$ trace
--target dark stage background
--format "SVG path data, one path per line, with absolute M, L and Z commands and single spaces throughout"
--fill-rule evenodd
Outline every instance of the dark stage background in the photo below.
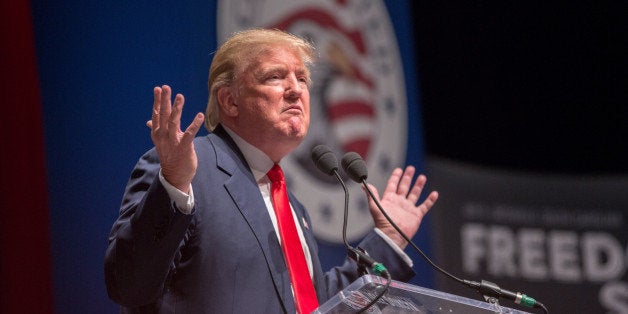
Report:
M 628 170 L 626 142 L 628 127 L 627 57 L 625 48 L 628 4 L 614 1 L 557 2 L 526 1 L 522 2 L 476 1 L 466 2 L 412 1 L 418 69 L 420 74 L 426 148 L 428 154 L 504 168 L 576 174 L 626 174 Z

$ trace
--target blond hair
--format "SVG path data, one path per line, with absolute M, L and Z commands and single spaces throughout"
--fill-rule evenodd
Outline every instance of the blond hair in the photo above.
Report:
M 234 83 L 239 76 L 257 56 L 278 45 L 283 45 L 294 48 L 299 54 L 305 65 L 309 67 L 313 63 L 315 55 L 314 48 L 311 43 L 301 38 L 283 31 L 275 29 L 252 29 L 241 31 L 236 33 L 220 46 L 216 52 L 210 67 L 208 83 L 209 98 L 206 110 L 205 126 L 209 131 L 213 131 L 220 121 L 217 93 L 220 88 Z

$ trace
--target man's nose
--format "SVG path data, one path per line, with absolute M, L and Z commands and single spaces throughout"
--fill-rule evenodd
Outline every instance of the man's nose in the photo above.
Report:
M 293 95 L 300 96 L 303 91 L 304 88 L 306 88 L 304 84 L 302 84 L 294 73 L 287 76 L 286 83 L 285 89 L 288 94 L 289 95 Z

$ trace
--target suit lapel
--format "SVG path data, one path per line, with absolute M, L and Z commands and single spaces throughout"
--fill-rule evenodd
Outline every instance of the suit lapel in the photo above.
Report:
M 301 203 L 297 201 L 293 194 L 289 192 L 289 196 L 290 202 L 295 211 L 301 229 L 302 229 L 306 242 L 311 253 L 312 257 L 317 256 L 317 244 L 312 231 L 310 224 L 309 217 L 306 212 L 305 209 Z
M 212 141 L 217 151 L 217 166 L 231 176 L 225 181 L 224 185 L 235 204 L 255 236 L 266 261 L 268 270 L 274 284 L 277 293 L 280 297 L 285 310 L 290 313 L 295 311 L 294 303 L 290 286 L 290 279 L 286 268 L 281 249 L 266 207 L 258 186 L 248 165 L 236 145 L 223 129 L 219 127 L 214 131 L 223 141 Z

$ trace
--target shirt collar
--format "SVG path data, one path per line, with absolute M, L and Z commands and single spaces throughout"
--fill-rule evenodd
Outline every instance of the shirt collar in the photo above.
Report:
M 256 147 L 246 141 L 229 128 L 223 125 L 225 131 L 229 134 L 236 144 L 244 156 L 248 164 L 251 169 L 253 174 L 256 181 L 260 181 L 260 179 L 264 178 L 269 170 L 273 167 L 274 163 L 266 154 Z

